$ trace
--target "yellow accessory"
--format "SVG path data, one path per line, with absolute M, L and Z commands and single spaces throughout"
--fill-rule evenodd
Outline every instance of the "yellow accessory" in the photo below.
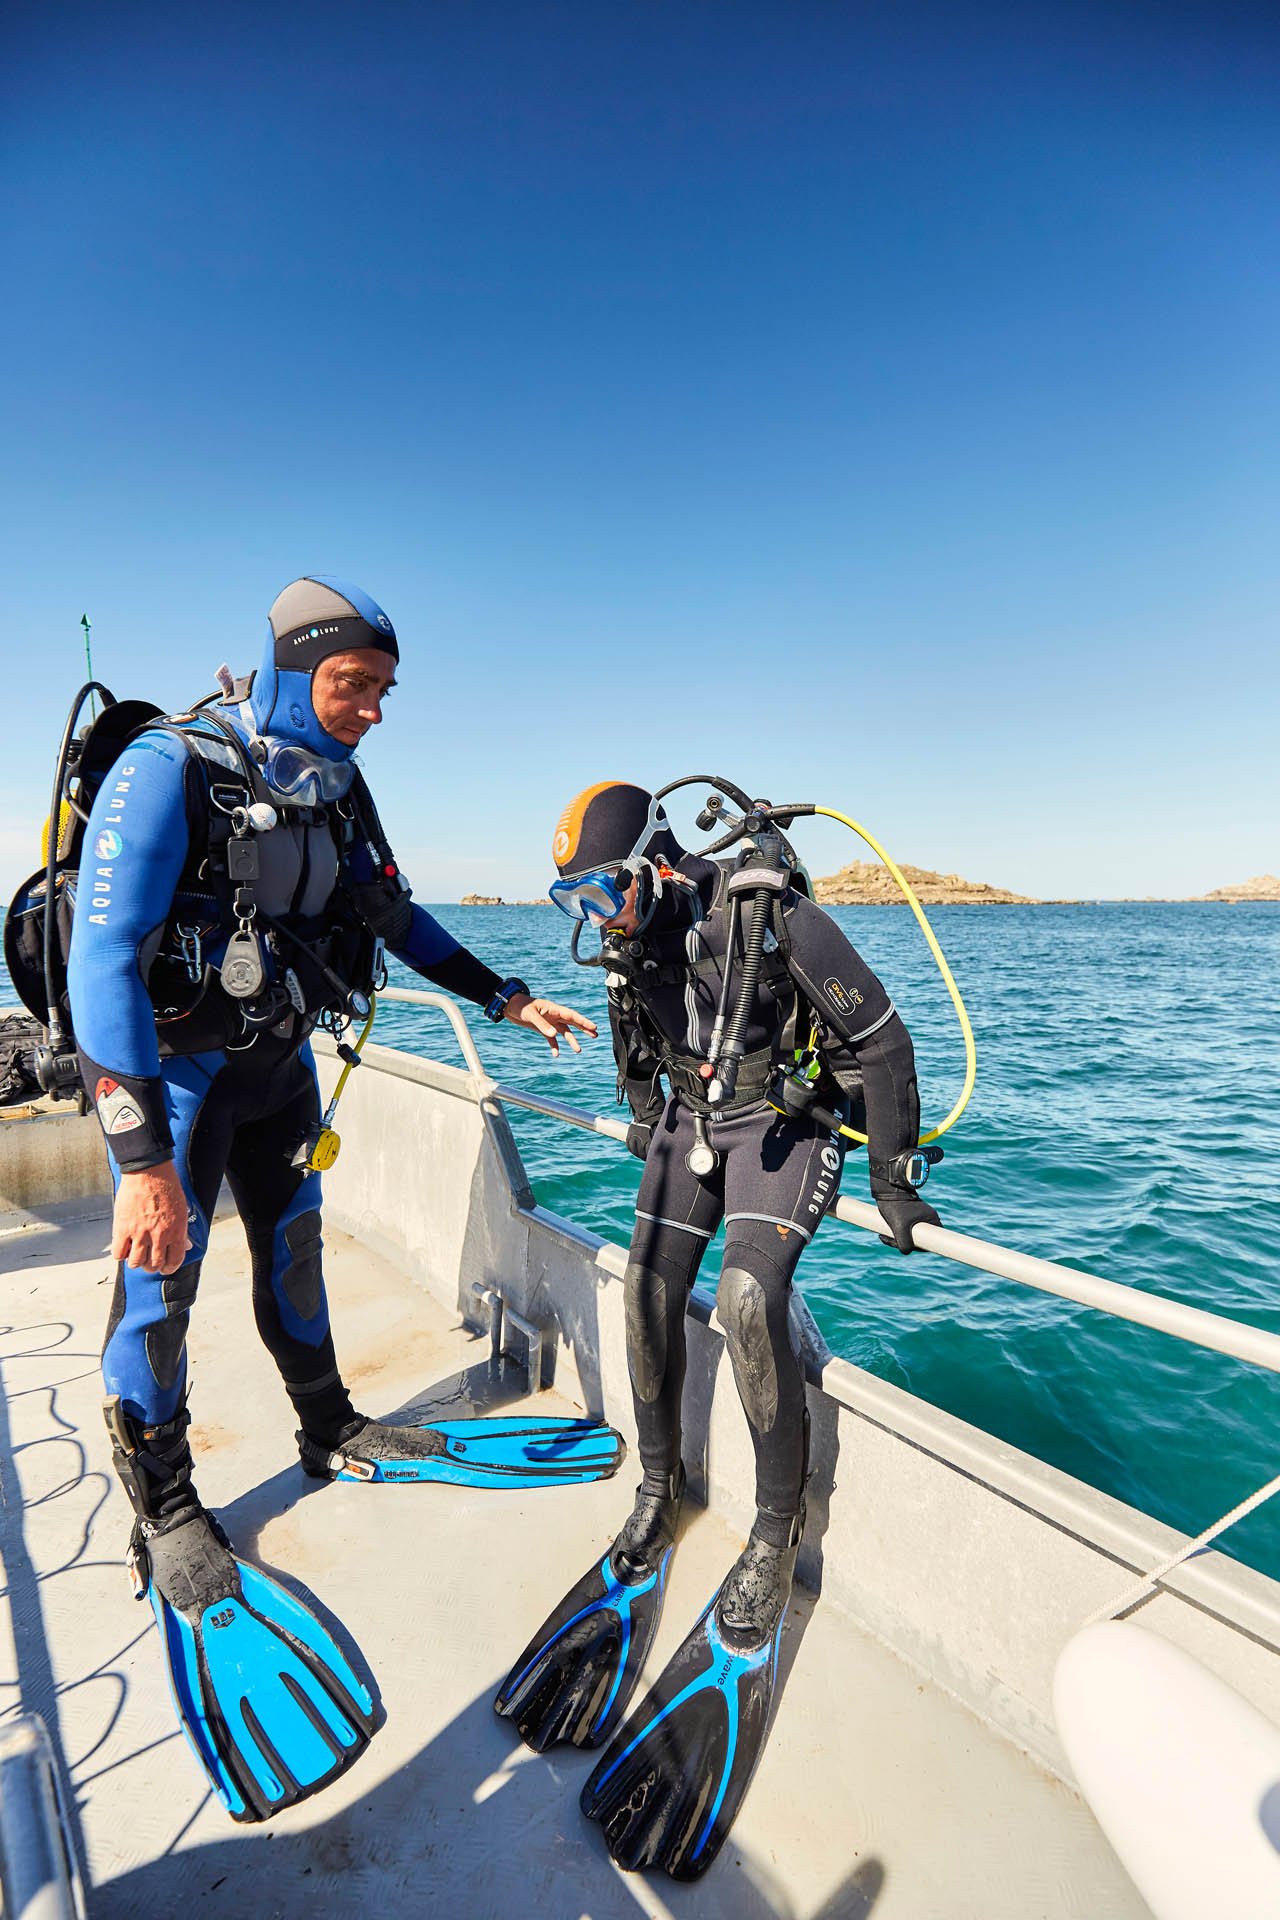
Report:
M 58 855 L 60 858 L 69 845 L 70 831 L 75 818 L 68 802 L 63 800 L 59 807 Z M 49 834 L 51 815 L 43 824 L 41 836 L 41 864 L 47 867 L 49 854 Z
M 354 1047 L 345 1047 L 339 1042 L 339 1049 L 345 1063 L 318 1129 L 309 1133 L 303 1143 L 305 1157 L 295 1161 L 306 1172 L 325 1172 L 333 1166 L 339 1154 L 341 1143 L 340 1137 L 331 1125 L 340 1099 L 351 1072 L 360 1062 L 360 1054 L 373 1025 L 376 1013 L 376 997 L 371 997 L 369 1013 Z
M 938 1139 L 954 1125 L 969 1102 L 975 1084 L 976 1070 L 976 1051 L 971 1024 L 955 981 L 921 905 L 901 870 L 877 839 L 858 823 L 836 810 L 815 806 L 814 813 L 836 819 L 860 836 L 874 851 L 891 873 L 911 908 L 924 933 L 955 1007 L 964 1040 L 966 1056 L 966 1075 L 960 1096 L 946 1118 L 929 1132 L 920 1135 L 918 1144 L 922 1146 Z M 868 1136 L 842 1124 L 838 1129 L 841 1134 L 860 1145 L 868 1144 Z M 816 1048 L 817 1026 L 811 1028 L 808 1052 Z
M 323 1128 L 311 1149 L 306 1165 L 306 1171 L 327 1171 L 336 1162 L 341 1146 L 340 1136 L 332 1128 Z

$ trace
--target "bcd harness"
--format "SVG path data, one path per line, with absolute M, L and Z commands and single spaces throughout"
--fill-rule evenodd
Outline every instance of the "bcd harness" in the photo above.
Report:
M 142 700 L 118 701 L 102 683 L 90 682 L 73 701 L 59 756 L 47 831 L 45 866 L 20 886 L 4 923 L 5 960 L 20 998 L 46 1029 L 35 1057 L 40 1086 L 56 1098 L 80 1097 L 79 1070 L 67 991 L 67 966 L 85 831 L 97 792 L 133 741 L 151 731 L 179 739 L 197 776 L 183 783 L 189 850 L 165 922 L 141 944 L 138 966 L 155 1010 L 160 1054 L 186 1054 L 221 1047 L 271 1024 L 284 1035 L 297 1014 L 305 1031 L 320 1022 L 335 1031 L 364 1014 L 383 973 L 383 947 L 399 948 L 409 936 L 411 898 L 358 768 L 343 799 L 322 805 L 297 805 L 269 789 L 246 741 L 213 707 L 218 695 L 175 717 Z M 303 834 L 290 904 L 270 912 L 262 905 L 263 846 L 293 828 L 326 829 L 335 880 L 315 913 L 296 912 L 311 873 L 312 842 Z M 75 732 L 80 712 L 95 693 L 104 709 L 91 725 Z M 350 858 L 362 845 L 370 877 L 355 878 Z M 248 683 L 238 681 L 221 706 L 236 706 Z M 208 950 L 229 935 L 220 964 L 211 964 Z M 289 860 L 271 857 L 277 881 Z
M 370 994 L 385 980 L 384 947 L 402 945 L 409 932 L 411 902 L 362 774 L 356 768 L 347 795 L 326 803 L 295 805 L 269 789 L 243 738 L 221 715 L 206 708 L 152 722 L 149 728 L 178 738 L 202 776 L 195 782 L 198 816 L 191 824 L 191 850 L 175 888 L 173 907 L 162 931 L 139 958 L 156 1013 L 161 1052 L 192 1050 L 191 1039 L 209 1024 L 200 1011 L 207 1010 L 216 1029 L 231 1015 L 236 1026 L 259 1028 L 288 1021 L 295 1012 L 307 1022 L 335 1026 L 368 1015 Z M 263 844 L 273 833 L 328 828 L 336 850 L 336 882 L 319 914 L 269 913 L 260 898 Z M 356 882 L 349 872 L 349 854 L 361 842 L 371 863 L 372 880 Z M 309 868 L 310 838 L 303 836 L 295 900 L 305 892 Z M 216 968 L 205 958 L 205 947 L 229 931 L 225 950 Z M 217 731 L 202 731 L 201 720 Z
M 612 1022 L 618 1037 L 618 1102 L 626 1097 L 628 1083 L 650 1083 L 647 1117 L 654 1118 L 663 1101 L 656 1082 L 662 1074 L 694 1113 L 704 1118 L 725 1116 L 762 1100 L 779 1064 L 794 1060 L 799 1027 L 811 1013 L 789 970 L 790 939 L 782 908 L 786 886 L 770 888 L 768 927 L 773 941 L 760 955 L 756 984 L 769 990 L 780 1012 L 776 1036 L 770 1044 L 741 1054 L 733 1093 L 718 1101 L 708 1097 L 712 1075 L 707 1054 L 676 1046 L 658 1025 L 645 1001 L 645 989 L 709 986 L 720 981 L 735 958 L 728 943 L 722 956 L 706 949 L 698 958 L 664 959 L 647 936 L 606 935 L 602 951 Z M 705 921 L 725 912 L 733 889 L 757 891 L 761 884 L 760 872 L 717 861 L 718 873 Z

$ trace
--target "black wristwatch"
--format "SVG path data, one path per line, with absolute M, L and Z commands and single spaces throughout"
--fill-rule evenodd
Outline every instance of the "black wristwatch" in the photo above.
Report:
M 484 1008 L 484 1016 L 495 1023 L 501 1022 L 505 1016 L 508 1003 L 515 995 L 520 994 L 532 997 L 527 983 L 517 977 L 512 976 L 506 979 Z
M 887 1161 L 868 1159 L 868 1169 L 872 1176 L 895 1186 L 908 1185 L 917 1188 L 926 1184 L 931 1168 L 944 1158 L 944 1150 L 934 1143 L 906 1149 Z

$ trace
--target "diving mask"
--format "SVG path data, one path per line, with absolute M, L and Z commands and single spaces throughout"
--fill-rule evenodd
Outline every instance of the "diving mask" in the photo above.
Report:
M 265 759 L 262 763 L 263 777 L 272 791 L 300 805 L 316 805 L 321 802 L 339 799 L 350 790 L 355 771 L 353 759 L 330 760 L 292 742 L 267 739 Z
M 355 761 L 349 753 L 341 759 L 331 759 L 294 740 L 258 733 L 250 703 L 240 704 L 239 715 L 248 737 L 248 749 L 272 792 L 300 806 L 314 806 L 341 798 L 350 790 L 355 774 Z
M 550 886 L 549 895 L 552 902 L 574 920 L 602 925 L 616 918 L 625 908 L 627 891 L 632 877 L 630 869 L 624 868 L 613 870 L 599 870 L 571 879 L 558 880 Z
M 672 876 L 672 869 L 665 862 L 652 860 L 644 851 L 658 829 L 667 823 L 660 801 L 652 799 L 642 831 L 627 855 L 615 865 L 602 866 L 584 874 L 558 879 L 549 889 L 549 899 L 572 919 L 601 926 L 616 918 L 626 907 L 628 891 L 634 878 L 639 880 L 636 899 L 637 928 L 647 924 L 657 900 L 662 896 L 664 879 Z

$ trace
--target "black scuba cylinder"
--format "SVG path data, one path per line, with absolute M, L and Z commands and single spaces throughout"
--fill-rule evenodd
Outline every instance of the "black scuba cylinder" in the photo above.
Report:
M 62 836 L 62 813 L 69 771 L 76 755 L 75 727 L 84 704 L 94 693 L 101 693 L 105 706 L 115 705 L 115 697 L 103 684 L 91 679 L 77 693 L 67 718 L 56 767 L 47 828 L 47 854 L 42 949 L 47 1015 L 47 1039 L 35 1052 L 36 1073 L 42 1089 L 56 1099 L 78 1097 L 80 1089 L 79 1065 L 73 1038 L 64 1023 L 61 996 L 55 977 L 54 954 L 57 920 L 57 888 Z

